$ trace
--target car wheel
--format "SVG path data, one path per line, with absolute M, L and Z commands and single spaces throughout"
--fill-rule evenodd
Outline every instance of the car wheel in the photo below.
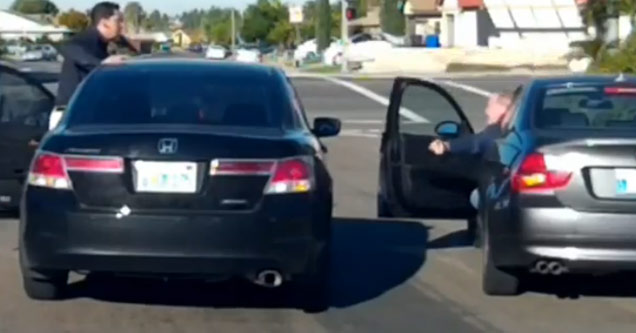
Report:
M 492 255 L 489 243 L 487 231 L 482 232 L 484 241 L 482 246 L 483 258 L 482 257 L 483 265 L 482 288 L 485 294 L 493 296 L 513 296 L 521 293 L 520 280 L 518 276 L 502 270 L 500 268 L 496 267 L 492 259 Z
M 67 280 L 60 277 L 44 280 L 38 280 L 27 277 L 23 277 L 23 284 L 25 292 L 29 298 L 36 300 L 55 300 L 62 299 L 67 285 Z
M 321 252 L 317 259 L 315 271 L 311 274 L 300 277 L 297 285 L 300 290 L 298 294 L 302 309 L 308 313 L 319 313 L 328 310 L 330 306 L 331 296 L 330 280 L 331 262 L 331 246 L 326 246 Z
M 22 251 L 20 251 L 19 259 L 23 282 L 23 289 L 28 297 L 35 300 L 55 300 L 62 299 L 65 295 L 68 279 L 68 272 L 62 271 L 33 271 L 26 267 Z

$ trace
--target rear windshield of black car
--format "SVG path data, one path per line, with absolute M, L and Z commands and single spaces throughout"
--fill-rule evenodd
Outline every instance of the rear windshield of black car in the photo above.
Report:
M 296 124 L 295 116 L 291 108 L 291 103 L 282 79 L 276 76 L 223 73 L 213 73 L 188 69 L 172 69 L 154 68 L 142 70 L 128 69 L 124 70 L 106 69 L 95 73 L 86 82 L 70 105 L 69 112 L 68 126 L 135 125 L 196 125 L 273 128 L 291 128 Z
M 543 89 L 539 96 L 534 121 L 535 126 L 542 129 L 599 129 L 636 128 L 636 85 L 604 84 L 563 87 L 548 87 Z

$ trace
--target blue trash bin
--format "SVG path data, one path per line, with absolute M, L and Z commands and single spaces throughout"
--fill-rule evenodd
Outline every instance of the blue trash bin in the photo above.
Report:
M 425 47 L 430 48 L 439 48 L 441 47 L 440 40 L 438 35 L 428 35 L 427 37 L 426 35 L 425 46 Z

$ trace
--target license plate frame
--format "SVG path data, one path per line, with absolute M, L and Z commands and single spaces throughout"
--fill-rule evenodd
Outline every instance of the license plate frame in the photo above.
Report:
M 196 162 L 176 162 L 152 161 L 138 160 L 133 163 L 135 174 L 134 188 L 137 193 L 160 194 L 193 194 L 197 192 L 198 186 L 198 166 Z
M 615 169 L 615 173 L 616 195 L 636 195 L 636 169 L 630 169 L 626 168 L 622 169 L 620 168 Z

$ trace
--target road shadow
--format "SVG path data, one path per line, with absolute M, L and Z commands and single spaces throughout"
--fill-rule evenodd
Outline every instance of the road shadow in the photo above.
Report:
M 1 210 L 0 213 L 0 223 L 1 221 L 2 220 L 12 220 L 19 219 L 20 215 L 18 210 Z
M 636 278 L 636 273 L 621 273 L 598 276 L 586 275 L 569 275 L 558 277 L 544 277 L 534 276 L 528 279 L 524 287 L 525 292 L 546 294 L 553 295 L 562 299 L 572 299 L 574 300 L 586 297 L 605 297 L 632 298 L 636 298 L 636 290 L 633 282 Z
M 345 308 L 371 300 L 404 283 L 415 274 L 425 262 L 428 237 L 428 227 L 420 223 L 395 220 L 374 220 L 339 218 L 334 224 L 330 306 L 337 308 Z M 162 281 L 142 279 L 114 278 L 103 279 L 97 276 L 90 276 L 84 280 L 71 284 L 69 298 L 90 298 L 111 302 L 198 307 L 233 308 L 296 308 L 304 301 L 292 284 L 276 289 L 266 289 L 255 286 L 243 280 L 234 280 L 217 283 L 207 283 L 188 281 Z
M 429 241 L 427 248 L 429 250 L 441 249 L 456 248 L 473 248 L 473 242 L 470 237 L 467 230 L 463 229 L 446 234 L 442 236 Z

